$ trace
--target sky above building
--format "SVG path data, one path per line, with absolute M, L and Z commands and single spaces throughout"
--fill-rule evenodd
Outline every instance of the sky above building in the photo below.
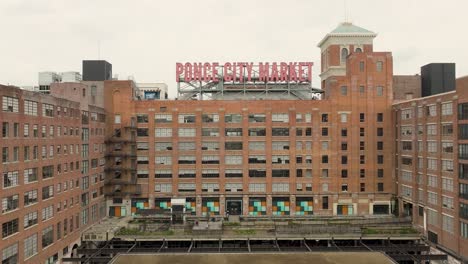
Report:
M 374 41 L 374 51 L 392 51 L 394 59 L 394 74 L 418 74 L 421 66 L 433 62 L 456 62 L 457 78 L 468 74 L 468 64 L 466 16 L 468 1 L 464 0 L 346 0 L 313 1 L 309 0 L 236 0 L 181 0 L 175 1 L 149 0 L 0 0 L 0 83 L 20 86 L 37 85 L 38 71 L 81 71 L 81 64 L 83 59 L 104 59 L 113 64 L 113 72 L 120 79 L 126 79 L 131 75 L 137 82 L 153 82 L 162 81 L 168 84 L 170 97 L 176 97 L 175 62 L 249 62 L 314 61 L 313 85 L 319 88 L 320 50 L 316 44 L 340 23 L 346 20 L 379 34 Z

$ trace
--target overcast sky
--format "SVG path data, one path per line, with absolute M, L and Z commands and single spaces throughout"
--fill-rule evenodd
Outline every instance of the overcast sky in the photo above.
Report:
M 81 71 L 81 60 L 86 59 L 105 59 L 113 64 L 113 73 L 124 79 L 131 75 L 139 82 L 165 81 L 169 86 L 171 98 L 176 95 L 175 62 L 183 62 L 300 61 L 315 61 L 314 86 L 319 86 L 320 49 L 315 46 L 323 37 L 345 19 L 345 0 L 164 0 L 0 0 L 0 84 L 25 85 L 37 85 L 37 72 L 42 71 Z M 467 0 L 347 0 L 348 21 L 379 34 L 374 42 L 374 51 L 392 51 L 394 58 L 394 74 L 417 74 L 422 65 L 432 62 L 456 62 L 457 77 L 468 75 L 468 44 Z

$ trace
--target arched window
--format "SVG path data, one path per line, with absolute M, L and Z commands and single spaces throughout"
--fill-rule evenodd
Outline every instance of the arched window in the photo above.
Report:
M 347 48 L 343 48 L 341 51 L 341 62 L 343 65 L 346 61 L 346 59 L 348 55 L 348 50 Z
M 362 49 L 360 48 L 356 48 L 355 52 L 357 53 L 361 53 L 362 51 Z

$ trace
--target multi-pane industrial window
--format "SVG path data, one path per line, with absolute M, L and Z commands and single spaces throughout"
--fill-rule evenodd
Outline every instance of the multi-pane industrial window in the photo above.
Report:
M 52 205 L 49 206 L 42 209 L 42 221 L 45 221 L 53 217 L 54 211 L 54 206 Z
M 19 219 L 17 218 L 12 220 L 11 221 L 2 223 L 2 238 L 5 238 L 9 236 L 18 232 L 18 229 Z
M 453 216 L 445 215 L 447 214 L 442 214 L 442 229 L 447 232 L 453 234 L 454 232 L 454 220 Z
M 172 184 L 170 183 L 162 183 L 160 184 L 155 184 L 155 192 L 168 193 L 172 193 Z
M 26 259 L 38 253 L 38 249 L 37 242 L 38 244 L 37 237 L 37 233 L 34 234 L 28 237 L 24 240 L 24 258 Z
M 172 115 L 170 114 L 155 114 L 155 123 L 171 123 L 172 121 Z
M 205 123 L 215 123 L 219 122 L 219 114 L 202 114 L 202 122 Z
M 383 62 L 381 61 L 377 61 L 376 64 L 376 68 L 377 72 L 382 72 L 383 68 Z
M 189 151 L 196 150 L 196 146 L 195 142 L 180 142 L 178 147 L 180 151 Z
M 443 142 L 441 143 L 442 147 L 442 151 L 445 153 L 453 153 L 453 142 Z
M 248 135 L 251 136 L 265 136 L 266 134 L 266 129 L 264 128 L 249 128 L 248 131 Z M 226 130 L 227 132 L 227 129 Z
M 402 146 L 402 150 L 405 151 L 411 151 L 412 149 L 412 141 L 403 141 L 401 142 Z
M 289 183 L 273 183 L 272 186 L 272 191 L 275 192 L 289 192 Z
M 18 186 L 19 182 L 18 171 L 14 171 L 10 172 L 4 172 L 3 175 L 3 188 L 6 188 Z
M 273 141 L 272 144 L 272 150 L 289 150 L 290 146 L 290 145 L 289 141 Z
M 277 122 L 288 123 L 289 121 L 289 114 L 285 113 L 273 113 L 272 116 L 272 122 Z
M 413 127 L 411 126 L 401 126 L 401 135 L 404 136 L 411 136 L 413 133 Z
M 7 96 L 3 96 L 2 101 L 2 108 L 3 112 L 10 112 L 17 113 L 19 112 L 18 99 L 18 98 L 11 97 Z
M 411 166 L 412 164 L 412 157 L 408 157 L 404 156 L 401 159 L 401 164 L 404 165 Z
M 14 264 L 18 263 L 18 243 L 16 243 L 12 245 L 7 247 L 2 250 L 2 264 Z
M 179 156 L 178 159 L 178 164 L 195 164 L 196 162 L 196 157 L 194 156 Z
M 249 150 L 265 150 L 265 142 L 261 141 L 253 141 L 249 142 Z
M 5 213 L 13 210 L 18 209 L 19 205 L 19 195 L 17 194 L 2 198 L 2 213 Z
M 427 108 L 427 116 L 431 116 L 432 117 L 437 116 L 437 107 L 434 103 L 434 105 L 428 105 Z
M 437 151 L 437 142 L 435 141 L 427 141 L 427 151 L 430 153 L 436 153 Z
M 278 177 L 283 178 L 288 177 L 290 176 L 290 172 L 289 169 L 273 169 L 272 172 L 272 177 Z
M 430 187 L 437 188 L 438 184 L 437 176 L 429 175 L 427 175 L 427 182 L 428 180 L 427 185 Z
M 36 182 L 38 180 L 37 175 L 37 168 L 32 168 L 28 169 L 25 169 L 24 172 L 24 183 L 27 184 L 32 182 Z
M 437 211 L 430 208 L 427 208 L 427 218 L 428 224 L 430 224 L 436 226 L 437 226 L 439 221 L 438 220 L 439 215 L 440 215 Z
M 401 119 L 404 120 L 413 118 L 413 109 L 405 109 L 401 111 Z
M 340 116 L 340 122 L 342 123 L 346 123 L 348 119 L 348 114 L 346 113 L 341 113 Z
M 181 137 L 195 137 L 196 135 L 196 129 L 194 128 L 179 128 L 178 131 L 178 136 Z
M 383 96 L 384 88 L 383 86 L 378 86 L 376 87 L 377 95 L 378 96 Z
M 412 196 L 412 187 L 404 185 L 401 185 L 401 195 L 404 196 L 411 198 Z
M 264 114 L 249 114 L 248 119 L 249 117 L 249 123 L 262 123 L 266 122 L 266 115 Z
M 441 109 L 442 115 L 452 115 L 453 113 L 453 106 L 452 102 L 448 102 L 446 103 L 442 103 L 441 105 Z
M 52 225 L 42 230 L 42 248 L 44 248 L 52 244 L 53 242 L 54 235 L 53 231 L 53 227 Z
M 449 172 L 453 172 L 453 160 L 448 160 L 442 159 L 444 160 L 441 160 L 442 171 Z
M 265 192 L 266 190 L 266 184 L 264 183 L 250 183 L 249 186 L 249 192 Z
M 428 191 L 427 194 L 428 203 L 435 205 L 438 205 L 438 200 L 437 193 Z
M 224 144 L 224 148 L 227 150 L 242 150 L 242 141 L 234 141 L 232 142 L 225 142 Z
M 46 166 L 42 167 L 42 177 L 43 179 L 52 178 L 54 175 L 54 166 L 52 165 L 48 166 Z
M 155 178 L 172 178 L 172 171 L 170 170 L 155 170 Z
M 410 182 L 412 181 L 412 172 L 410 171 L 402 171 L 402 172 L 401 176 L 403 181 Z
M 249 158 L 249 164 L 266 164 L 266 159 L 265 155 L 250 155 Z M 288 164 L 289 162 L 289 156 L 288 158 Z M 277 157 L 279 157 L 278 155 Z M 274 161 L 273 163 L 275 163 Z
M 243 190 L 243 188 L 242 183 L 226 183 L 225 186 L 225 191 L 228 192 L 242 192 Z
M 264 169 L 250 169 L 249 172 L 249 177 L 256 178 L 265 178 L 266 176 L 266 170 Z
M 289 136 L 289 128 L 272 128 L 272 136 Z
M 149 129 L 147 128 L 137 128 L 137 136 L 140 137 L 145 137 L 149 136 Z
M 24 124 L 23 129 L 23 137 L 29 137 L 29 124 Z
M 383 113 L 377 113 L 377 122 L 383 122 Z
M 211 136 L 218 137 L 219 135 L 219 128 L 202 128 L 202 136 Z
M 441 126 L 441 130 L 442 136 L 452 136 L 453 134 L 453 124 L 451 123 L 443 123 Z
M 37 203 L 38 201 L 38 193 L 37 189 L 29 191 L 28 191 L 24 193 L 24 205 L 26 206 Z
M 205 178 L 219 178 L 219 170 L 217 169 L 203 169 L 202 172 L 202 177 Z
M 426 126 L 427 130 L 427 135 L 437 135 L 437 125 L 435 124 L 429 124 Z
M 54 195 L 54 185 L 49 185 L 51 186 L 46 186 L 42 188 L 42 200 L 45 200 L 53 197 Z
M 155 137 L 172 137 L 172 128 L 156 128 L 155 131 Z
M 9 148 L 7 147 L 2 147 L 2 163 L 6 163 L 9 162 Z
M 42 115 L 48 117 L 54 117 L 54 106 L 50 104 L 43 103 L 42 106 Z
M 179 183 L 178 186 L 178 191 L 181 192 L 195 192 L 196 188 L 196 185 L 193 183 Z
M 137 123 L 148 123 L 148 115 L 144 114 L 137 114 Z
M 468 199 L 468 184 L 460 183 L 459 186 L 459 193 L 460 197 L 466 200 Z
M 427 169 L 434 170 L 438 169 L 437 168 L 437 159 L 428 158 L 427 161 Z
M 225 128 L 225 136 L 242 136 L 242 128 Z
M 225 164 L 232 165 L 237 165 L 242 164 L 242 160 L 243 156 L 238 156 L 228 155 L 230 156 L 225 156 Z
M 172 157 L 170 156 L 159 156 L 155 157 L 155 164 L 158 165 L 158 164 L 161 165 L 171 165 L 172 163 Z
M 225 114 L 225 123 L 241 123 L 242 121 L 242 115 L 240 114 Z
M 443 190 L 453 192 L 454 186 L 454 184 L 453 179 L 450 178 L 442 177 L 442 188 Z
M 196 122 L 196 118 L 195 114 L 179 114 L 178 117 L 178 123 L 194 123 Z
M 446 196 L 442 195 L 442 207 L 450 209 L 454 209 L 454 199 L 451 197 Z
M 202 183 L 202 192 L 219 192 L 219 184 L 217 183 Z
M 462 159 L 468 159 L 468 144 L 459 144 L 459 158 Z
M 149 148 L 149 143 L 147 142 L 137 142 L 137 150 L 148 150 Z
M 225 177 L 228 178 L 242 177 L 243 175 L 243 173 L 241 169 L 226 169 L 225 172 Z
M 215 155 L 210 155 L 212 156 L 202 156 L 202 164 L 219 164 L 219 156 Z
M 172 150 L 172 142 L 157 142 L 156 141 L 155 146 L 156 151 L 163 151 Z
M 383 128 L 379 127 L 377 129 L 377 136 L 382 137 L 384 135 Z
M 202 150 L 219 150 L 219 142 L 202 142 Z

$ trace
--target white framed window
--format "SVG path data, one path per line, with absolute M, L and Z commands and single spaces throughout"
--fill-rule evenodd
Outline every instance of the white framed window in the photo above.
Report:
M 442 195 L 442 207 L 449 209 L 454 209 L 454 199 L 451 197 L 446 196 Z
M 48 117 L 54 117 L 54 106 L 50 104 L 43 103 L 42 106 L 42 110 L 43 116 Z
M 429 124 L 426 126 L 427 130 L 427 135 L 437 135 L 437 125 L 435 124 Z
M 52 205 L 49 206 L 42 209 L 42 221 L 45 221 L 53 217 L 54 211 L 54 206 Z
M 287 123 L 289 122 L 289 114 L 285 113 L 273 113 L 272 116 L 272 122 L 276 122 Z
M 4 172 L 3 175 L 3 186 L 4 190 L 6 188 L 14 187 L 19 185 L 19 175 L 18 171 L 13 171 L 9 172 Z
M 195 114 L 191 114 L 191 113 L 189 114 L 179 114 L 178 117 L 178 123 L 194 123 L 196 122 L 196 118 Z
M 403 109 L 401 112 L 401 119 L 403 120 L 412 119 L 413 117 L 413 109 Z
M 37 116 L 38 114 L 38 103 L 33 101 L 28 100 L 24 100 L 24 112 L 26 115 Z
M 114 123 L 117 124 L 121 124 L 121 115 L 119 114 L 115 114 L 114 119 Z
M 454 218 L 453 216 L 445 215 L 447 214 L 442 214 L 442 229 L 447 232 L 453 234 L 454 232 Z
M 275 192 L 286 192 L 286 193 L 290 191 L 289 188 L 289 183 L 273 183 L 272 186 L 272 191 Z
M 172 157 L 170 156 L 159 156 L 155 157 L 155 164 L 164 165 L 171 165 L 172 163 Z
M 453 113 L 453 103 L 451 102 L 445 102 L 447 103 L 442 103 L 441 105 L 441 109 L 442 115 L 452 115 Z
M 178 136 L 181 137 L 195 137 L 196 135 L 196 129 L 194 128 L 179 128 L 178 131 Z
M 427 185 L 430 187 L 437 188 L 438 185 L 438 181 L 437 176 L 431 175 L 427 175 L 427 181 L 428 179 Z
M 453 179 L 450 178 L 442 177 L 442 188 L 443 190 L 453 192 L 454 188 L 454 183 Z
M 428 203 L 435 205 L 438 205 L 438 200 L 437 193 L 429 191 L 427 193 L 427 197 Z
M 19 102 L 18 98 L 11 97 L 7 96 L 3 96 L 2 99 L 2 108 L 3 112 L 9 112 L 18 113 L 19 111 L 19 107 L 18 102 Z
M 249 192 L 265 192 L 266 190 L 266 184 L 264 183 L 250 183 L 249 186 Z
M 159 184 L 155 184 L 155 192 L 166 193 L 172 193 L 172 184 L 170 183 L 157 183 Z
M 437 142 L 435 141 L 427 141 L 427 151 L 431 153 L 437 153 Z
M 428 105 L 427 108 L 427 116 L 428 116 L 432 117 L 437 116 L 437 105 L 433 104 L 434 105 Z
M 347 116 L 348 118 L 348 114 L 346 113 L 341 113 L 340 115 L 340 119 L 341 123 L 346 123 L 348 119 Z
M 155 131 L 155 137 L 172 137 L 172 128 L 156 128 Z
M 438 169 L 437 168 L 437 159 L 429 158 L 427 160 L 427 169 L 434 170 Z
M 37 254 L 38 252 L 38 248 L 37 233 L 34 234 L 28 237 L 24 240 L 24 258 L 26 259 Z
M 225 156 L 225 163 L 229 165 L 237 165 L 242 164 L 242 162 L 243 156 L 233 155 L 228 155 L 230 156 Z
M 427 208 L 427 218 L 428 224 L 435 225 L 433 226 L 438 226 L 438 216 L 440 215 L 436 210 L 429 208 Z

